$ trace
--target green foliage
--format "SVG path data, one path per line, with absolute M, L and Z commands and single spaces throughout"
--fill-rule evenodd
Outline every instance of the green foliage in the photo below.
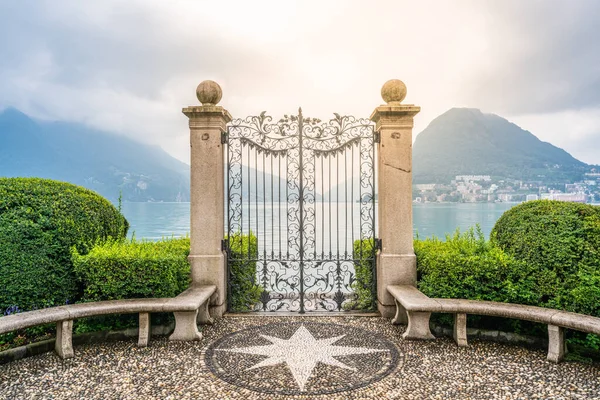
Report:
M 256 261 L 258 257 L 258 243 L 257 238 L 251 231 L 249 235 L 235 234 L 228 238 L 230 255 L 229 253 L 228 267 L 230 272 L 229 280 L 230 288 L 230 310 L 235 312 L 252 311 L 255 305 L 259 302 L 262 291 L 262 287 L 256 284 Z
M 536 295 L 533 289 L 535 285 L 530 276 L 530 269 L 527 264 L 519 261 L 503 252 L 500 248 L 487 241 L 478 225 L 461 234 L 458 229 L 452 236 L 446 235 L 445 242 L 435 237 L 414 241 L 414 247 L 417 258 L 418 288 L 425 294 L 431 297 L 450 298 L 462 298 L 476 300 L 507 302 L 522 304 L 535 304 Z M 530 324 L 514 320 L 499 321 L 495 318 L 474 316 L 469 316 L 469 325 L 484 328 L 492 328 L 520 332 L 524 326 L 529 328 L 528 333 L 542 333 L 535 329 L 533 331 Z M 441 323 L 450 324 L 451 316 L 441 315 L 434 318 Z
M 418 287 L 422 292 L 431 297 L 472 299 L 525 304 L 566 310 L 600 317 L 600 281 L 597 252 L 600 248 L 597 241 L 600 237 L 599 210 L 589 206 L 565 203 L 543 201 L 525 203 L 510 210 L 498 221 L 492 232 L 492 240 L 486 241 L 479 228 L 470 230 L 462 234 L 458 231 L 452 236 L 446 236 L 446 242 L 435 238 L 414 241 L 414 246 L 417 257 Z M 470 316 L 468 321 L 471 326 L 504 330 L 547 337 L 545 326 L 517 320 Z M 598 350 L 598 336 L 569 331 L 569 343 L 583 344 L 588 351 Z M 577 210 L 578 218 L 561 216 L 557 209 Z M 437 320 L 449 324 L 449 316 L 440 316 Z M 554 209 L 549 216 L 538 207 Z M 552 258 L 552 252 L 556 252 L 556 260 Z M 585 222 L 576 222 L 580 217 Z
M 486 240 L 479 227 L 461 234 L 458 229 L 453 236 L 447 235 L 445 242 L 435 237 L 415 241 L 414 246 L 417 257 L 418 287 L 421 291 L 430 297 L 453 298 L 461 298 L 529 304 L 537 298 L 533 291 L 534 285 L 530 277 L 530 268 L 527 264 L 517 260 Z
M 84 290 L 84 301 L 93 301 L 128 298 L 175 297 L 189 286 L 189 265 L 187 259 L 190 248 L 190 238 L 168 239 L 156 242 L 136 241 L 108 241 L 95 247 L 87 255 L 80 255 L 75 249 L 73 253 L 73 261 L 77 275 L 81 279 Z M 256 282 L 256 260 L 258 256 L 258 245 L 257 238 L 253 233 L 249 235 L 232 235 L 229 242 L 231 252 L 229 266 L 231 275 L 230 280 L 232 292 L 231 301 L 233 311 L 246 311 L 251 309 L 259 300 L 262 289 Z
M 82 282 L 84 292 L 83 301 L 93 301 L 134 298 L 174 297 L 189 287 L 190 266 L 187 259 L 190 249 L 190 238 L 179 239 L 164 239 L 158 242 L 138 241 L 134 239 L 126 241 L 109 240 L 94 247 L 88 254 L 80 255 L 75 248 L 72 256 L 76 274 Z M 258 245 L 256 235 L 233 235 L 230 243 L 232 254 L 236 260 L 230 263 L 232 292 L 231 301 L 233 311 L 248 311 L 258 302 L 262 289 L 254 283 L 256 278 L 256 261 L 258 250 Z M 119 329 L 136 326 L 138 316 L 132 315 L 97 317 L 76 321 L 76 332 L 112 329 Z M 155 315 L 152 321 L 165 320 L 165 316 Z
M 533 271 L 537 296 L 536 303 L 543 306 L 591 315 L 600 316 L 600 207 L 575 203 L 544 200 L 522 203 L 510 209 L 496 222 L 491 234 L 491 240 L 509 254 L 526 263 Z
M 376 254 L 375 244 L 373 238 L 367 239 L 355 240 L 353 244 L 353 256 L 356 276 L 354 281 L 351 286 L 354 291 L 356 296 L 355 300 L 349 303 L 345 308 L 350 309 L 369 311 L 376 310 L 376 289 L 374 279 L 375 256 Z
M 82 255 L 74 248 L 72 256 L 75 271 L 82 283 L 84 292 L 83 301 L 118 300 L 116 299 L 175 297 L 189 287 L 190 279 L 190 268 L 187 258 L 191 244 L 189 238 L 178 239 L 165 239 L 155 242 L 131 240 L 127 241 L 109 240 L 94 247 L 88 254 Z M 77 320 L 75 327 L 76 332 L 107 330 L 117 330 L 137 326 L 137 315 L 116 315 L 114 316 L 102 316 Z M 166 315 L 153 315 L 153 323 L 162 323 L 169 319 Z
M 16 305 L 22 311 L 59 305 L 77 300 L 82 293 L 74 273 L 69 250 L 74 246 L 80 254 L 86 254 L 96 242 L 112 237 L 117 238 L 124 238 L 129 224 L 113 205 L 101 196 L 87 189 L 67 183 L 35 178 L 0 178 L 0 274 L 2 281 L 0 288 L 0 311 Z
M 531 304 L 585 314 L 600 317 L 600 207 L 584 204 L 544 200 L 522 203 L 510 209 L 497 221 L 491 233 L 491 241 L 503 249 L 506 253 L 527 264 L 532 269 L 531 278 L 535 283 L 536 301 Z M 569 342 L 582 344 L 588 348 L 598 349 L 599 338 L 592 335 L 575 334 Z
M 88 254 L 82 255 L 74 248 L 73 255 L 73 263 L 75 271 L 83 285 L 84 293 L 83 301 L 94 301 L 133 298 L 147 298 L 174 297 L 189 287 L 190 268 L 187 258 L 189 254 L 190 242 L 189 237 L 179 239 L 166 239 L 158 242 L 140 241 L 135 240 L 125 241 L 110 240 L 95 247 Z

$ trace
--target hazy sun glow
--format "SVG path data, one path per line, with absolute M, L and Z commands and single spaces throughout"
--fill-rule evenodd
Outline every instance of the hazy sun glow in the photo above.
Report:
M 237 117 L 268 111 L 275 118 L 303 107 L 308 114 L 325 119 L 335 112 L 366 117 L 382 102 L 378 92 L 386 79 L 401 78 L 408 86 L 407 102 L 423 107 L 415 122 L 415 136 L 434 118 L 453 107 L 472 107 L 500 115 L 524 126 L 541 139 L 556 144 L 586 162 L 600 163 L 600 124 L 600 44 L 591 38 L 600 37 L 600 5 L 593 1 L 564 2 L 480 1 L 327 1 L 151 1 L 147 0 L 87 2 L 68 0 L 60 2 L 27 0 L 0 4 L 0 24 L 4 33 L 0 39 L 0 109 L 11 105 L 36 118 L 77 121 L 160 145 L 180 160 L 189 161 L 186 120 L 179 110 L 185 106 L 197 103 L 193 91 L 200 81 L 211 78 L 221 84 L 224 94 L 221 104 Z

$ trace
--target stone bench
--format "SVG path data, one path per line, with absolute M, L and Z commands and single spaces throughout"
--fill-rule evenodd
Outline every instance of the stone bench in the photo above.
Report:
M 532 306 L 498 302 L 454 299 L 429 298 L 414 287 L 409 285 L 389 285 L 386 290 L 394 297 L 397 309 L 395 318 L 391 322 L 397 324 L 402 320 L 402 314 L 406 313 L 408 320 L 408 325 L 403 337 L 407 339 L 433 339 L 429 326 L 429 319 L 432 312 L 449 313 L 454 313 L 454 322 L 453 337 L 459 347 L 467 346 L 466 315 L 471 314 L 518 319 L 547 324 L 549 338 L 547 359 L 553 362 L 559 362 L 563 359 L 565 352 L 564 329 L 567 328 L 589 333 L 600 335 L 600 318 L 564 311 Z
M 74 319 L 101 315 L 139 313 L 139 323 L 138 346 L 143 347 L 147 346 L 151 335 L 150 322 L 150 313 L 161 312 L 173 312 L 175 317 L 175 328 L 168 340 L 185 341 L 200 340 L 202 336 L 197 327 L 197 323 L 212 323 L 208 310 L 210 297 L 216 292 L 216 286 L 200 285 L 193 285 L 179 295 L 173 298 L 134 299 L 114 300 L 74 304 L 31 311 L 0 317 L 0 334 L 35 326 L 57 322 L 55 350 L 61 358 L 70 358 L 74 356 L 72 344 L 72 328 Z

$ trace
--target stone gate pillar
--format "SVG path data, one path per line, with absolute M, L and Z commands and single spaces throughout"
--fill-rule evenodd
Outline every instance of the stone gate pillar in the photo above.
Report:
M 393 317 L 395 312 L 394 299 L 386 290 L 387 285 L 394 284 L 416 285 L 416 259 L 413 247 L 412 193 L 412 138 L 413 118 L 420 111 L 420 107 L 401 103 L 406 95 L 406 86 L 401 80 L 390 80 L 383 85 L 381 92 L 383 100 L 387 103 L 376 108 L 370 118 L 376 125 L 376 130 L 380 136 L 378 148 L 378 236 L 382 243 L 382 247 L 377 256 L 377 288 L 378 308 L 383 317 Z
M 217 295 L 211 299 L 210 311 L 212 316 L 221 317 L 226 308 L 226 270 L 225 257 L 221 247 L 224 234 L 224 149 L 221 139 L 227 123 L 231 120 L 231 116 L 227 110 L 217 105 L 222 96 L 221 87 L 214 81 L 203 81 L 196 89 L 197 96 L 202 105 L 183 108 L 182 112 L 189 118 L 191 155 L 191 221 L 190 230 L 191 245 L 189 259 L 191 267 L 192 283 L 217 285 Z

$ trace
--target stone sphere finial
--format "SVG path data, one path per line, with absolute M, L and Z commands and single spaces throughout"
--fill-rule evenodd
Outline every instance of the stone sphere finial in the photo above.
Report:
M 404 99 L 406 97 L 407 91 L 406 85 L 400 80 L 396 79 L 391 79 L 386 82 L 383 86 L 381 90 L 381 95 L 383 99 L 387 104 L 394 105 L 399 105 Z
M 220 86 L 215 82 L 211 80 L 205 80 L 199 84 L 196 90 L 196 94 L 199 101 L 204 105 L 213 106 L 219 103 L 222 97 L 222 90 Z

